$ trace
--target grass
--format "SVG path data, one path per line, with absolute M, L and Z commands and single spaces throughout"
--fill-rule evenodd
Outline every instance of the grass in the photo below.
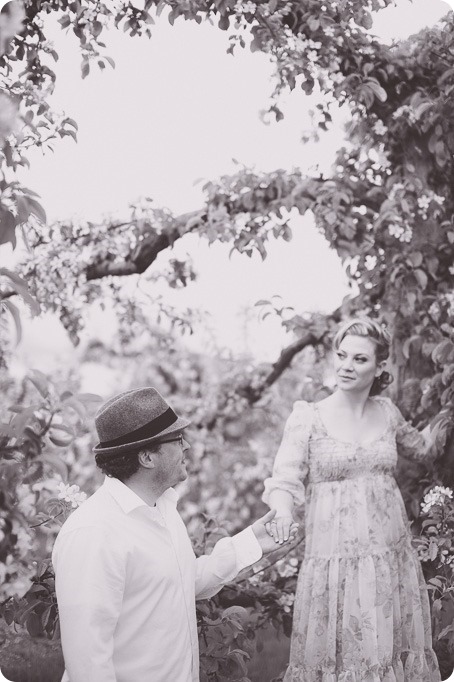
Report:
M 252 682 L 270 682 L 281 673 L 284 671 L 288 663 L 289 655 L 290 641 L 288 637 L 281 633 L 278 635 L 275 628 L 271 626 L 257 634 L 257 641 L 256 654 L 249 663 L 248 670 L 249 675 Z
M 15 631 L 13 627 L 8 627 L 4 621 L 0 619 L 0 668 L 4 678 L 13 682 L 60 682 L 64 668 L 63 658 L 59 641 L 51 641 L 45 638 L 32 638 L 25 629 Z

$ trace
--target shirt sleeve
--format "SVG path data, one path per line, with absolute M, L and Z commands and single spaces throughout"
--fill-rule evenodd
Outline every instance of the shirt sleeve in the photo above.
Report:
M 81 527 L 65 533 L 57 538 L 52 558 L 56 577 L 56 592 L 59 614 L 62 646 L 66 670 L 71 682 L 116 682 L 116 676 L 113 664 L 113 636 L 123 599 L 125 562 L 121 560 L 115 548 L 116 543 L 109 538 L 102 529 L 95 527 Z
M 391 419 L 396 435 L 396 442 L 398 453 L 407 458 L 417 461 L 421 461 L 429 456 L 429 452 L 430 444 L 423 433 L 406 421 L 398 408 L 389 398 L 385 398 L 384 400 L 391 414 Z
M 263 501 L 268 504 L 270 493 L 276 489 L 284 490 L 292 494 L 296 505 L 301 505 L 305 499 L 304 485 L 303 483 L 308 471 L 308 448 L 312 419 L 312 408 L 306 401 L 296 401 L 293 410 L 286 422 L 281 443 L 276 456 L 271 477 L 264 481 L 265 490 L 262 496 Z
M 258 561 L 262 556 L 262 550 L 251 526 L 233 536 L 223 538 L 216 543 L 210 555 L 204 555 L 196 559 L 195 595 L 198 600 L 212 597 L 226 584 L 234 579 L 240 571 Z

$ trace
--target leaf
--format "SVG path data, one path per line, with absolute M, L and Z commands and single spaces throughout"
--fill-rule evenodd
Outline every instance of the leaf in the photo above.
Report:
M 30 295 L 27 284 L 25 280 L 15 273 L 11 271 L 6 268 L 0 268 L 0 276 L 5 276 L 12 280 L 14 286 L 13 287 L 18 295 L 22 297 L 25 303 L 29 306 L 33 316 L 40 313 L 40 306 L 38 302 Z
M 71 397 L 64 400 L 65 405 L 67 405 L 71 407 L 81 418 L 81 419 L 85 419 L 87 415 L 86 416 L 86 411 L 84 405 L 78 401 L 75 397 Z
M 16 346 L 20 343 L 22 336 L 22 326 L 20 317 L 20 313 L 18 309 L 15 304 L 8 300 L 1 301 L 1 305 L 7 309 L 10 313 L 13 319 L 15 325 L 16 331 Z
M 61 447 L 66 447 L 70 445 L 74 440 L 74 437 L 69 435 L 69 434 L 65 436 L 61 436 L 51 435 L 51 433 L 49 433 L 49 439 L 53 444 L 58 446 Z
M 27 377 L 35 387 L 43 398 L 47 397 L 49 393 L 49 383 L 48 379 L 45 374 L 35 368 L 28 373 Z
M 376 79 L 368 79 L 366 82 L 368 86 L 374 93 L 374 94 L 379 101 L 384 102 L 387 100 L 387 95 L 386 91 L 382 88 Z
M 422 270 L 420 269 L 416 269 L 413 273 L 420 287 L 424 290 L 426 287 L 428 283 L 428 277 L 426 273 Z
M 9 211 L 5 211 L 0 208 L 0 244 L 11 243 L 15 249 L 16 245 L 16 238 L 15 234 L 16 222 L 14 215 Z
M 83 61 L 81 69 L 81 73 L 82 79 L 83 79 L 88 76 L 88 75 L 90 71 L 90 65 L 88 61 Z
M 50 466 L 54 471 L 60 475 L 63 481 L 67 480 L 68 476 L 68 468 L 64 462 L 59 455 L 48 454 L 42 457 L 42 461 Z
M 98 37 L 102 31 L 103 27 L 103 26 L 100 22 L 95 20 L 91 25 L 91 31 L 94 37 Z
M 47 220 L 46 214 L 41 204 L 34 199 L 30 197 L 25 197 L 29 207 L 31 211 L 41 223 L 46 224 Z
M 80 402 L 85 405 L 89 405 L 93 403 L 98 403 L 103 401 L 102 397 L 96 394 L 90 393 L 79 393 L 81 394 L 76 394 L 75 398 Z
M 371 14 L 365 10 L 363 10 L 359 16 L 359 17 L 356 22 L 358 25 L 363 27 L 368 30 L 372 29 L 373 23 L 373 22 Z
M 454 361 L 454 343 L 448 339 L 444 339 L 442 342 L 436 345 L 432 352 L 432 358 L 435 363 L 440 365 L 444 365 Z
M 423 261 L 423 257 L 421 252 L 417 251 L 409 254 L 408 259 L 408 260 L 413 267 L 416 268 L 420 267 Z

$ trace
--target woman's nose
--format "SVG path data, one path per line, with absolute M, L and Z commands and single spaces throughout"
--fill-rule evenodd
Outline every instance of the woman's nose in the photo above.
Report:
M 353 369 L 353 365 L 351 359 L 345 358 L 342 363 L 342 368 L 345 370 L 349 371 Z

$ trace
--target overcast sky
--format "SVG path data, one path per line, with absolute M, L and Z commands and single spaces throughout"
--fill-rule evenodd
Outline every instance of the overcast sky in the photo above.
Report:
M 342 144 L 342 125 L 346 115 L 339 111 L 332 131 L 324 136 L 318 144 L 301 144 L 300 138 L 310 121 L 308 111 L 317 101 L 295 91 L 283 104 L 285 119 L 278 124 L 263 125 L 258 113 L 267 106 L 272 89 L 272 66 L 264 55 L 243 50 L 233 56 L 226 54 L 227 34 L 207 24 L 179 21 L 172 28 L 163 17 L 153 28 L 153 39 L 131 38 L 114 28 L 102 37 L 117 68 L 93 72 L 84 81 L 80 77 L 80 57 L 75 38 L 49 23 L 49 31 L 60 57 L 55 67 L 58 79 L 52 105 L 78 121 L 78 144 L 67 138 L 57 143 L 54 154 L 31 153 L 31 170 L 24 174 L 24 182 L 40 194 L 50 220 L 73 217 L 96 220 L 105 215 L 126 216 L 128 204 L 143 196 L 152 196 L 157 206 L 166 206 L 177 214 L 202 206 L 201 179 L 208 180 L 237 170 L 232 158 L 263 172 L 279 168 L 328 171 L 338 147 Z M 240 352 L 249 348 L 260 358 L 272 360 L 286 341 L 276 324 L 251 325 L 245 334 L 244 314 L 259 299 L 279 295 L 298 311 L 335 309 L 349 289 L 338 257 L 315 230 L 309 218 L 295 219 L 293 242 L 273 244 L 266 262 L 237 255 L 228 260 L 228 248 L 218 244 L 211 248 L 196 238 L 184 238 L 175 250 L 177 254 L 191 253 L 200 279 L 185 290 L 167 292 L 168 301 L 177 306 L 198 305 L 212 313 L 212 326 L 220 344 Z M 373 31 L 386 41 L 403 38 L 436 21 L 450 8 L 439 0 L 416 0 L 412 3 L 398 0 L 398 8 L 388 8 L 376 15 Z M 62 333 L 48 320 L 33 323 L 33 332 L 26 334 L 21 353 L 22 361 L 37 367 L 57 354 L 60 359 L 73 352 Z M 90 329 L 90 334 L 103 334 L 104 322 Z M 194 345 L 205 343 L 202 333 L 193 340 Z M 56 346 L 49 346 L 50 328 Z

